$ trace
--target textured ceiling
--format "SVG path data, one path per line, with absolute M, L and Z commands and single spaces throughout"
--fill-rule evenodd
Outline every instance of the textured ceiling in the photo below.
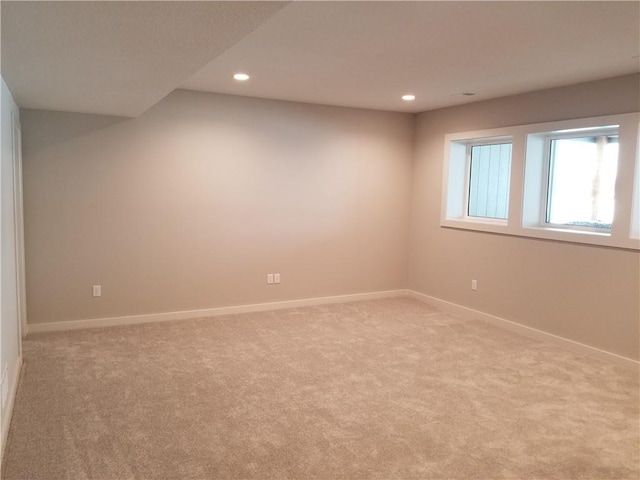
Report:
M 55 1 L 23 2 L 2 1 L 2 34 L 1 71 L 18 104 L 23 107 L 129 116 L 137 116 L 168 94 L 187 78 L 235 43 L 284 6 L 287 2 L 135 2 L 98 1 L 60 2 Z
M 636 2 L 328 2 L 292 3 L 182 84 L 182 88 L 336 105 L 416 112 L 466 102 L 621 75 L 640 71 L 640 61 L 634 57 L 640 53 L 640 3 Z M 245 85 L 234 82 L 229 73 L 238 70 L 246 71 L 253 76 Z M 403 102 L 400 96 L 411 92 L 418 97 L 414 103 Z M 459 96 L 464 92 L 477 93 L 472 97 Z
M 626 74 L 640 71 L 640 3 L 635 1 L 507 2 L 162 2 L 2 2 L 2 74 L 21 107 L 134 116 L 140 114 L 176 88 L 335 105 L 415 112 L 456 104 Z M 246 83 L 235 82 L 230 75 L 243 70 L 253 77 Z M 410 104 L 399 99 L 403 93 L 414 93 L 418 99 Z M 462 92 L 474 92 L 475 96 L 463 97 Z

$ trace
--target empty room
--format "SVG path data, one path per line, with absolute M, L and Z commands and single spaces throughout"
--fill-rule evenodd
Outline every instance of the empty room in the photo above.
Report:
M 640 3 L 636 1 L 425 2 L 4 1 L 1 12 L 1 288 L 0 331 L 2 480 L 247 479 L 640 479 Z

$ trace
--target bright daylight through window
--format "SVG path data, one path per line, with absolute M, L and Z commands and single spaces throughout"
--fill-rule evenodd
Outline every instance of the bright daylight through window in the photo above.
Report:
M 614 215 L 615 199 L 615 184 L 618 160 L 618 134 L 608 134 L 604 134 L 566 138 L 550 138 L 549 155 L 548 201 L 545 221 L 549 224 L 569 227 L 605 229 L 610 230 Z
M 471 132 L 453 133 L 445 136 L 445 150 L 441 226 L 446 227 L 625 248 L 640 249 L 640 222 L 634 219 L 640 216 L 640 168 L 638 164 L 640 113 L 625 114 L 518 126 Z

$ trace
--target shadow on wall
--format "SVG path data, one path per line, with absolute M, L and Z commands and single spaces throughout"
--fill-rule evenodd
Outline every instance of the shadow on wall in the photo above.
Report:
M 80 137 L 102 130 L 133 119 L 127 117 L 96 115 L 92 115 L 93 119 L 90 123 L 87 120 L 87 114 L 65 112 L 65 121 L 63 124 L 55 120 L 59 118 L 60 112 L 52 111 L 40 111 L 39 109 L 38 114 L 40 118 L 51 117 L 51 121 L 45 121 L 40 123 L 41 126 L 46 126 L 46 129 L 38 132 L 37 135 L 30 135 L 28 131 L 23 132 L 23 136 L 29 135 L 29 142 L 24 142 L 25 153 L 37 153 L 41 150 L 65 143 L 75 138 Z M 22 115 L 29 115 L 31 109 L 22 109 Z

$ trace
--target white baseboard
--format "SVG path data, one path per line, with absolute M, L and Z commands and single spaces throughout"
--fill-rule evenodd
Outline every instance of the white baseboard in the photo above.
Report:
M 432 305 L 442 310 L 458 314 L 468 318 L 483 320 L 495 325 L 529 337 L 554 343 L 579 353 L 588 355 L 640 372 L 640 362 L 556 335 L 489 314 L 411 290 L 392 290 L 386 291 L 275 302 L 214 308 L 207 309 L 150 314 L 91 319 L 28 325 L 28 333 L 35 333 L 136 324 L 189 319 L 302 307 L 318 305 L 407 296 Z
M 528 337 L 557 344 L 578 353 L 585 354 L 632 370 L 636 372 L 640 372 L 640 362 L 635 360 L 612 353 L 540 330 L 460 305 L 414 291 L 408 289 L 407 293 L 409 297 L 429 304 L 447 312 L 455 313 L 467 318 L 482 320 Z
M 321 297 L 297 300 L 213 308 L 207 309 L 127 316 L 112 317 L 70 321 L 36 324 L 28 324 L 28 333 L 37 333 L 68 330 L 104 327 L 189 319 L 236 314 L 284 309 L 336 303 L 340 303 L 396 297 L 407 295 L 407 290 L 392 290 L 387 291 L 325 297 Z
M 13 411 L 22 365 L 22 357 L 19 357 L 15 369 L 8 396 L 5 415 L 2 417 L 0 451 L 0 465 L 1 465 L 7 443 L 9 430 L 13 413 Z

